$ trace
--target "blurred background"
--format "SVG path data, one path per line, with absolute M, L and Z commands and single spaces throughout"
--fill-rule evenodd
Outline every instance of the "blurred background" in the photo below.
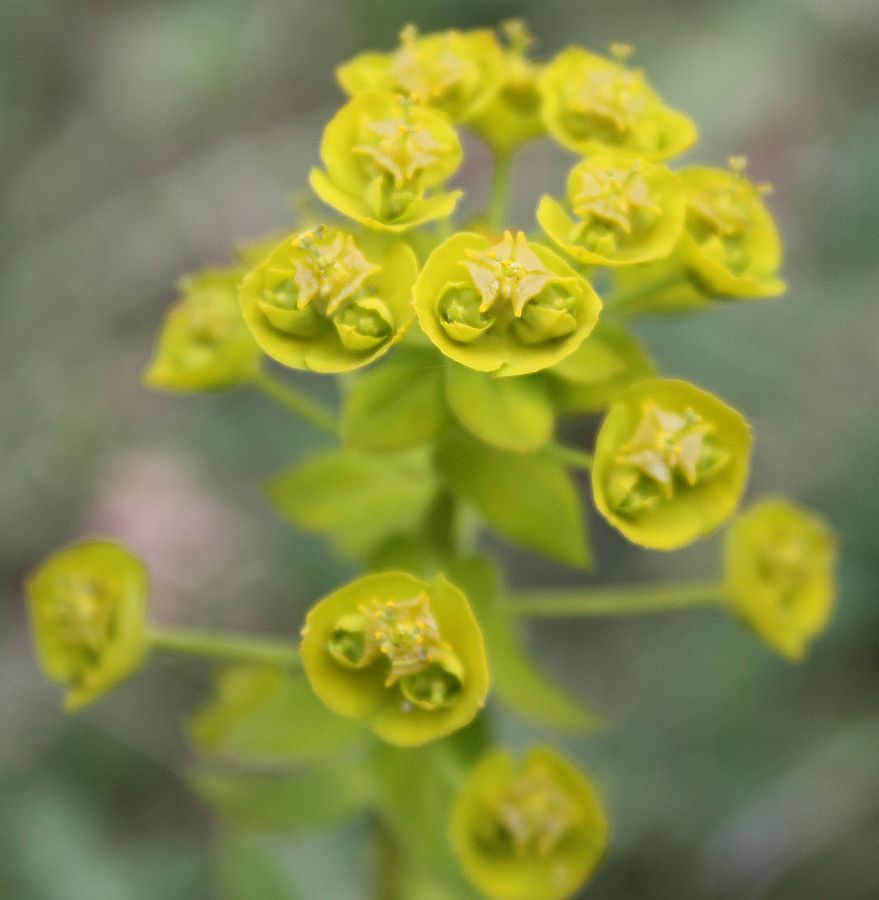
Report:
M 721 165 L 732 151 L 748 154 L 752 176 L 776 185 L 771 201 L 787 241 L 790 292 L 777 302 L 731 305 L 689 320 L 639 321 L 637 328 L 668 373 L 694 380 L 745 411 L 758 437 L 750 496 L 781 491 L 827 516 L 842 541 L 842 587 L 838 614 L 804 666 L 786 665 L 726 616 L 709 611 L 619 621 L 542 623 L 529 636 L 545 666 L 577 695 L 604 709 L 616 725 L 606 734 L 559 742 L 591 772 L 603 790 L 616 833 L 609 859 L 586 893 L 592 898 L 874 898 L 879 896 L 879 476 L 879 303 L 879 8 L 873 0 L 567 0 L 561 2 L 253 0 L 6 0 L 0 8 L 0 293 L 0 896 L 14 900 L 172 900 L 218 896 L 216 825 L 181 780 L 191 757 L 178 729 L 184 712 L 205 697 L 206 667 L 187 660 L 155 659 L 141 676 L 76 717 L 65 716 L 34 664 L 21 596 L 21 577 L 51 550 L 87 534 L 113 534 L 144 556 L 153 572 L 155 620 L 293 635 L 308 604 L 351 573 L 317 537 L 298 534 L 278 520 L 259 497 L 258 483 L 326 440 L 259 396 L 171 397 L 145 392 L 139 379 L 180 274 L 226 259 L 231 243 L 288 226 L 317 153 L 321 127 L 342 99 L 332 80 L 335 65 L 364 48 L 390 49 L 399 28 L 411 19 L 424 29 L 491 24 L 512 15 L 527 17 L 545 56 L 573 41 L 601 51 L 613 40 L 630 41 L 659 91 L 699 122 L 703 140 L 687 159 Z M 273 887 L 255 897 L 360 898 L 368 847 L 359 824 L 302 839 L 266 841 L 262 849 L 276 865 Z M 601 583 L 711 575 L 720 567 L 718 538 L 671 556 L 634 551 L 592 515 Z M 569 157 L 542 141 L 524 149 L 516 167 L 514 223 L 528 227 L 538 192 L 561 190 Z M 515 583 L 575 582 L 581 577 L 500 544 Z M 476 143 L 461 179 L 477 209 L 485 187 L 486 155 Z M 547 736 L 505 719 L 502 731 L 514 746 Z M 330 398 L 332 384 L 305 379 L 305 387 Z

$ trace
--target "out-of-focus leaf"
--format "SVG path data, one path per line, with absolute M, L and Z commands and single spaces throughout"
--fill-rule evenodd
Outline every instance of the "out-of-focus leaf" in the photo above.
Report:
M 246 774 L 197 769 L 190 776 L 191 784 L 221 819 L 230 824 L 265 831 L 293 831 L 329 825 L 353 817 L 363 810 L 371 796 L 369 780 L 364 768 L 336 763 L 305 768 L 293 774 Z
M 290 883 L 288 878 L 271 854 L 249 836 L 239 835 L 229 835 L 220 841 L 217 850 L 219 860 L 217 892 L 221 900 L 301 900 L 303 894 Z
M 450 420 L 444 397 L 444 367 L 438 353 L 428 348 L 408 347 L 398 349 L 388 361 L 360 376 L 346 397 L 342 418 L 342 432 L 345 445 L 354 450 L 380 453 L 406 449 L 429 443 L 440 435 Z
M 501 591 L 498 573 L 492 562 L 483 557 L 473 557 L 454 564 L 448 571 L 449 577 L 463 589 L 470 599 L 482 627 L 486 642 L 494 694 L 511 710 L 524 718 L 560 731 L 580 731 L 602 727 L 605 723 L 601 714 L 588 708 L 564 689 L 554 683 L 535 666 L 522 642 L 518 624 L 505 614 L 500 602 Z
M 548 398 L 545 380 L 528 376 L 495 378 L 485 373 L 451 363 L 447 366 L 446 383 L 446 394 L 450 407 L 462 424 L 473 434 L 485 442 L 502 449 L 523 452 L 535 451 L 544 445 L 552 436 L 554 421 L 553 407 Z
M 435 485 L 425 454 L 419 450 L 387 457 L 373 457 L 351 452 L 321 454 L 277 476 L 268 483 L 266 490 L 271 503 L 285 517 L 299 526 L 330 536 L 342 554 L 356 557 L 363 556 L 390 536 L 415 529 L 425 514 L 433 496 Z
M 487 446 L 460 432 L 451 436 L 438 447 L 437 466 L 450 487 L 476 506 L 488 523 L 510 540 L 564 563 L 586 568 L 592 564 L 580 499 L 572 479 L 562 464 L 546 456 L 516 454 Z
M 214 699 L 191 717 L 188 729 L 189 735 L 198 748 L 207 754 L 254 763 L 287 762 L 321 758 L 349 747 L 365 737 L 365 731 L 356 723 L 332 714 L 317 698 L 301 673 L 291 673 L 275 668 L 241 666 L 227 670 L 218 677 Z

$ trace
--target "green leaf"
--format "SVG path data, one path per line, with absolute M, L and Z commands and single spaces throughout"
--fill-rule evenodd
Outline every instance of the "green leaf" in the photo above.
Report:
M 390 457 L 373 457 L 351 452 L 335 452 L 314 457 L 271 480 L 266 487 L 267 497 L 280 514 L 300 527 L 324 534 L 333 539 L 340 554 L 358 557 L 367 555 L 374 547 L 392 535 L 411 531 L 419 525 L 429 506 L 436 487 L 425 453 L 416 451 Z
M 223 671 L 217 680 L 215 695 L 211 702 L 193 715 L 188 724 L 189 737 L 202 752 L 219 757 L 253 763 L 291 762 L 320 758 L 350 747 L 363 739 L 366 733 L 358 724 L 332 714 L 315 695 L 301 672 L 292 674 L 277 668 L 241 666 Z
M 473 434 L 485 442 L 502 449 L 524 452 L 535 451 L 548 442 L 552 435 L 554 426 L 554 411 L 547 394 L 545 383 L 542 379 L 528 376 L 497 378 L 467 367 L 450 363 L 446 371 L 446 394 L 450 407 L 462 424 Z
M 353 450 L 381 453 L 419 446 L 433 441 L 442 433 L 450 419 L 443 395 L 443 366 L 440 355 L 430 348 L 407 347 L 398 349 L 388 361 L 362 375 L 355 383 L 345 400 L 342 417 L 342 434 L 345 445 Z
M 589 568 L 591 560 L 581 503 L 573 481 L 561 463 L 542 455 L 522 455 L 488 447 L 460 432 L 451 436 L 438 447 L 437 467 L 449 485 L 464 498 L 475 505 L 490 525 L 510 540 L 566 564 Z
M 195 770 L 190 776 L 192 786 L 222 820 L 233 825 L 271 832 L 307 829 L 333 824 L 355 816 L 366 806 L 371 796 L 369 778 L 361 767 L 334 764 L 312 767 L 293 774 L 246 774 L 221 772 L 204 769 Z
M 217 888 L 219 897 L 223 900 L 300 900 L 302 895 L 290 882 L 285 872 L 266 847 L 261 846 L 252 836 L 230 835 L 223 838 L 217 847 L 219 867 Z
M 506 615 L 500 601 L 502 592 L 497 571 L 492 562 L 483 557 L 474 557 L 457 562 L 449 568 L 448 575 L 465 590 L 476 612 L 485 636 L 494 693 L 504 705 L 523 718 L 560 731 L 575 732 L 603 727 L 605 723 L 602 715 L 586 706 L 564 689 L 554 683 L 536 667 L 523 644 L 519 624 Z

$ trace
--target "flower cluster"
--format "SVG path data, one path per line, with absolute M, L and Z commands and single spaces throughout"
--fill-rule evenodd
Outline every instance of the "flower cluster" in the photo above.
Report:
M 325 536 L 366 573 L 317 601 L 307 613 L 297 656 L 291 633 L 272 643 L 150 631 L 145 623 L 146 575 L 138 559 L 114 543 L 89 541 L 51 557 L 26 584 L 37 654 L 48 677 L 66 686 L 69 709 L 89 703 L 136 669 L 148 648 L 228 655 L 241 665 L 220 676 L 215 700 L 197 716 L 189 731 L 202 753 L 257 764 L 291 764 L 290 805 L 322 805 L 354 814 L 367 805 L 395 835 L 410 872 L 432 867 L 417 856 L 432 834 L 438 859 L 454 859 L 438 884 L 418 883 L 418 896 L 459 896 L 472 889 L 499 900 L 563 900 L 581 890 L 608 850 L 609 826 L 595 789 L 573 764 L 544 746 L 519 759 L 491 745 L 490 729 L 480 727 L 491 681 L 499 703 L 540 725 L 573 730 L 597 718 L 546 678 L 527 656 L 497 567 L 474 551 L 477 528 L 484 526 L 525 549 L 584 570 L 593 562 L 579 484 L 570 469 L 590 469 L 595 508 L 621 536 L 645 548 L 670 552 L 703 538 L 734 516 L 746 490 L 753 438 L 745 416 L 714 395 L 686 381 L 665 378 L 629 325 L 636 313 L 693 312 L 719 302 L 772 297 L 783 291 L 781 241 L 765 200 L 769 188 L 751 180 L 739 155 L 724 168 L 673 163 L 697 142 L 694 122 L 666 102 L 620 44 L 606 57 L 575 46 L 541 62 L 522 22 L 500 28 L 422 34 L 408 25 L 394 50 L 359 54 L 336 73 L 347 99 L 326 126 L 309 183 L 327 209 L 324 221 L 304 220 L 241 251 L 236 264 L 184 278 L 143 379 L 149 387 L 186 392 L 256 387 L 342 441 L 272 479 L 266 495 L 283 518 Z M 734 519 L 728 533 L 726 571 L 714 593 L 770 646 L 798 660 L 829 621 L 835 599 L 835 543 L 822 520 L 784 500 L 770 498 Z M 521 144 L 546 136 L 574 154 L 562 195 L 536 197 L 535 222 L 510 224 L 504 211 L 513 155 Z M 456 213 L 463 191 L 452 183 L 463 162 L 462 128 L 477 134 L 490 148 L 495 171 L 485 211 L 462 222 Z M 331 411 L 271 374 L 273 368 L 342 375 L 341 409 Z M 556 435 L 560 417 L 600 415 L 593 448 L 566 446 Z M 213 773 L 202 791 L 227 815 L 235 793 Z M 580 603 L 586 614 L 609 611 L 606 597 Z M 639 607 L 675 596 L 662 588 Z M 374 764 L 393 761 L 385 781 Z

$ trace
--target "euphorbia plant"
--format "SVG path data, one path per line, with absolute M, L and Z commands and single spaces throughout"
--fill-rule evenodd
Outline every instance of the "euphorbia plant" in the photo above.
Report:
M 389 855 L 381 876 L 383 897 L 565 898 L 578 891 L 598 867 L 610 841 L 599 788 L 549 745 L 515 755 L 494 745 L 488 696 L 549 731 L 587 731 L 597 717 L 543 675 L 518 640 L 522 618 L 627 614 L 711 603 L 730 610 L 779 653 L 798 660 L 829 620 L 834 601 L 835 540 L 819 518 L 782 499 L 764 500 L 731 522 L 724 574 L 712 583 L 599 588 L 586 582 L 593 558 L 574 469 L 590 470 L 594 506 L 626 539 L 651 550 L 674 551 L 720 528 L 735 515 L 746 487 L 753 438 L 745 417 L 716 396 L 685 381 L 664 378 L 627 325 L 634 314 L 693 311 L 732 301 L 771 297 L 782 291 L 780 239 L 762 195 L 737 156 L 728 168 L 674 167 L 672 160 L 697 140 L 694 123 L 664 102 L 618 44 L 608 58 L 573 47 L 545 64 L 529 57 L 530 38 L 522 23 L 506 23 L 503 42 L 490 30 L 422 35 L 408 26 L 392 53 L 364 53 L 338 70 L 348 100 L 326 127 L 310 183 L 327 208 L 324 221 L 296 223 L 287 235 L 255 242 L 233 263 L 185 278 L 144 377 L 149 388 L 190 392 L 256 387 L 332 436 L 335 445 L 270 480 L 268 501 L 293 524 L 322 534 L 363 569 L 361 576 L 314 602 L 300 634 L 263 638 L 156 628 L 147 624 L 147 571 L 130 551 L 107 540 L 83 542 L 52 556 L 26 582 L 35 643 L 46 676 L 66 686 L 69 710 L 95 700 L 137 669 L 151 650 L 225 658 L 213 699 L 193 716 L 187 732 L 205 758 L 192 781 L 227 820 L 280 827 L 335 821 L 369 809 Z M 547 134 L 575 154 L 563 198 L 535 198 L 537 231 L 512 228 L 505 215 L 510 159 L 520 145 Z M 506 587 L 496 562 L 477 550 L 483 528 L 584 572 L 582 587 L 523 591 Z M 496 162 L 487 209 L 471 221 L 455 218 L 460 191 L 447 189 L 462 160 L 461 127 L 487 141 Z M 277 374 L 277 367 L 345 377 L 339 408 L 324 408 Z M 593 449 L 558 442 L 555 424 L 564 415 L 602 415 Z

